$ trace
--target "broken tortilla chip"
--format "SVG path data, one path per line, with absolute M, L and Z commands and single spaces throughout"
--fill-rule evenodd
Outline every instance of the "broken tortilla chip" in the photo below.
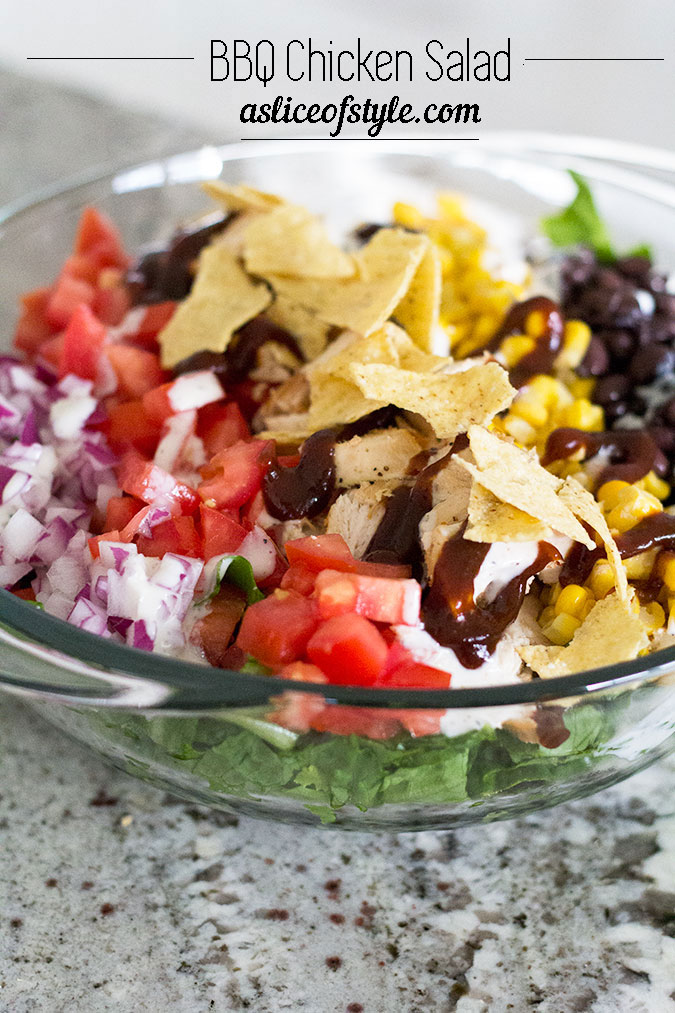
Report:
M 536 541 L 545 540 L 552 537 L 552 530 L 548 525 L 508 503 L 502 501 L 477 481 L 473 480 L 471 487 L 468 508 L 469 521 L 464 537 L 468 540 L 487 543 L 504 542 Z
M 578 481 L 572 477 L 567 477 L 564 484 L 558 493 L 559 497 L 580 520 L 592 528 L 599 536 L 605 548 L 607 557 L 613 572 L 618 595 L 621 599 L 626 600 L 628 596 L 628 583 L 626 574 L 617 545 L 611 533 L 600 506 L 591 493 L 582 487 Z
M 595 543 L 567 505 L 556 495 L 563 484 L 562 480 L 552 475 L 541 466 L 535 451 L 527 451 L 477 425 L 469 428 L 469 442 L 476 464 L 465 461 L 461 462 L 477 481 L 502 501 L 543 522 L 555 531 L 583 544 L 590 549 L 595 548 Z
M 403 409 L 420 414 L 429 422 L 438 438 L 451 439 L 475 425 L 486 425 L 500 411 L 509 406 L 515 394 L 505 370 L 495 362 L 488 362 L 461 372 L 446 374 L 427 374 L 400 369 L 391 365 L 373 363 L 369 364 L 353 363 L 349 366 L 349 374 L 364 396 L 380 403 L 391 403 Z
M 429 245 L 423 256 L 407 291 L 395 309 L 395 317 L 416 345 L 425 351 L 430 352 L 433 346 L 433 336 L 439 320 L 442 279 L 440 258 L 437 248 L 433 245 Z
M 273 323 L 287 331 L 295 338 L 306 360 L 310 362 L 323 352 L 327 345 L 332 326 L 322 321 L 313 313 L 304 307 L 295 304 L 278 295 L 266 311 L 266 315 Z
M 380 229 L 355 259 L 358 275 L 349 279 L 291 278 L 272 273 L 265 275 L 277 293 L 293 303 L 300 304 L 328 323 L 351 329 L 362 335 L 368 335 L 377 330 L 389 319 L 407 291 L 420 262 L 430 243 L 427 237 L 397 229 Z
M 233 212 L 244 212 L 248 211 L 263 212 L 271 211 L 284 203 L 283 199 L 276 195 L 260 191 L 246 184 L 229 184 L 221 180 L 214 180 L 202 182 L 202 189 L 214 200 L 224 206 L 226 210 Z
M 648 637 L 639 616 L 634 612 L 630 601 L 619 598 L 616 594 L 611 594 L 596 603 L 567 646 L 522 645 L 516 648 L 525 663 L 542 678 L 552 678 L 601 667 L 636 658 L 641 650 L 648 646 Z
M 196 277 L 190 295 L 182 302 L 169 322 L 158 335 L 162 366 L 166 368 L 172 367 L 184 359 L 200 351 L 224 352 L 234 331 L 263 311 L 271 301 L 271 293 L 265 284 L 251 280 L 232 253 L 222 245 L 207 246 L 200 255 Z
M 283 204 L 266 214 L 256 216 L 247 229 L 244 247 L 244 258 L 246 269 L 251 273 L 264 276 L 274 274 L 300 278 L 350 278 L 357 272 L 354 258 L 340 249 L 330 240 L 322 223 L 304 208 L 289 204 Z

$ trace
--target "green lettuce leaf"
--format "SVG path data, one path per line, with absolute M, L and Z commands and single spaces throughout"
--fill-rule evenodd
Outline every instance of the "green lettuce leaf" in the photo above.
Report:
M 577 193 L 572 202 L 557 214 L 544 218 L 541 225 L 544 232 L 556 246 L 564 247 L 582 244 L 591 247 L 601 261 L 611 261 L 616 259 L 607 228 L 597 210 L 589 185 L 582 176 L 573 170 L 568 170 L 577 188 Z
M 217 595 L 220 590 L 223 580 L 235 585 L 246 594 L 246 600 L 249 605 L 261 600 L 265 597 L 256 584 L 251 564 L 245 557 L 234 555 L 229 556 L 225 555 L 218 560 L 215 566 L 215 571 L 213 575 L 213 589 L 196 604 L 201 605 L 209 601 Z

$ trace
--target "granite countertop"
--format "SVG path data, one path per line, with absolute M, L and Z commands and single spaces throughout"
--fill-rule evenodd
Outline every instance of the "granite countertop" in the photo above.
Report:
M 621 785 L 589 799 L 516 821 L 447 832 L 370 836 L 265 824 L 199 808 L 118 773 L 8 697 L 0 701 L 0 939 L 0 1009 L 9 1013 L 101 1011 L 183 1013 L 218 1011 L 338 1013 L 520 1013 L 531 1008 L 547 1013 L 667 1013 L 675 1009 L 675 757 L 665 760 Z M 213 139 L 186 127 L 125 113 L 92 100 L 0 71 L 0 99 L 4 143 L 0 149 L 0 194 L 5 201 L 81 168 L 83 135 L 99 161 L 129 161 Z

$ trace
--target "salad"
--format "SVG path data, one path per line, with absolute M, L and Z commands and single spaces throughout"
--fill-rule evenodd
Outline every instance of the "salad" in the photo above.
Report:
M 524 256 L 509 272 L 458 195 L 442 194 L 432 217 L 403 203 L 394 207 L 391 222 L 360 225 L 339 245 L 316 216 L 274 194 L 215 181 L 204 186 L 218 210 L 178 230 L 166 247 L 129 256 L 113 223 L 93 207 L 84 210 L 70 255 L 53 283 L 24 295 L 15 337 L 16 355 L 0 362 L 0 586 L 81 629 L 110 640 L 223 668 L 279 675 L 290 682 L 400 688 L 462 688 L 553 677 L 630 659 L 675 642 L 675 517 L 669 506 L 675 441 L 674 351 L 675 299 L 646 249 L 617 254 L 583 180 L 575 176 L 578 193 L 571 206 L 542 224 L 551 244 L 543 267 Z M 311 733 L 367 739 L 365 749 L 398 750 L 402 737 L 437 750 L 445 737 L 471 732 L 444 712 L 341 708 L 288 687 L 261 721 L 284 748 Z M 500 715 L 512 750 L 575 750 L 595 734 L 562 708 L 530 707 Z

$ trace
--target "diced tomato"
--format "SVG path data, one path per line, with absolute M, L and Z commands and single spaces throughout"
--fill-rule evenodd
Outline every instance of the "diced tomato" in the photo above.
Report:
M 46 320 L 45 316 L 46 310 L 51 294 L 51 287 L 42 287 L 26 293 L 20 297 L 21 313 L 14 336 L 14 343 L 16 347 L 30 354 L 36 351 L 41 344 L 51 338 L 53 334 L 53 330 Z
M 281 677 L 294 681 L 317 683 L 327 683 L 328 681 L 324 673 L 316 666 L 307 662 L 301 661 L 294 661 L 284 667 L 280 673 Z
M 136 450 L 129 450 L 121 460 L 118 471 L 118 482 L 123 491 L 142 500 L 146 503 L 166 506 L 173 515 L 193 513 L 199 504 L 197 493 L 187 485 L 176 480 L 171 474 L 144 458 Z
M 381 633 L 373 623 L 359 615 L 349 614 L 332 617 L 322 624 L 307 644 L 307 657 L 323 671 L 332 683 L 363 686 L 375 683 L 385 670 L 389 648 Z
M 274 445 L 273 441 L 254 441 L 241 441 L 214 456 L 207 466 L 202 469 L 204 480 L 198 487 L 199 496 L 206 502 L 213 500 L 216 508 L 238 508 L 253 498 L 259 489 L 268 464 L 269 455 Z
M 415 709 L 405 709 L 392 711 L 405 729 L 412 735 L 416 737 L 437 734 L 441 731 L 441 720 L 445 713 L 445 710 Z
M 158 356 L 152 352 L 125 344 L 110 344 L 105 347 L 105 352 L 117 376 L 118 388 L 121 393 L 131 398 L 142 398 L 145 393 L 161 384 L 166 378 L 166 373 L 161 367 Z
M 30 586 L 25 588 L 15 589 L 10 593 L 23 600 L 36 602 L 36 596 L 34 591 Z
M 106 531 L 120 530 L 126 527 L 143 506 L 142 502 L 134 497 L 130 496 L 112 496 L 108 501 L 106 509 L 105 526 Z
M 447 672 L 427 666 L 414 660 L 410 653 L 396 640 L 390 647 L 386 668 L 377 685 L 395 688 L 446 689 L 450 687 L 451 675 Z
M 267 598 L 250 606 L 245 613 L 237 640 L 237 645 L 262 663 L 272 668 L 277 668 L 301 658 L 310 639 L 317 629 L 319 618 L 316 603 L 292 591 L 277 590 Z
M 202 502 L 200 509 L 201 523 L 204 543 L 203 548 L 203 558 L 207 560 L 215 556 L 224 554 L 235 553 L 246 536 L 247 531 L 236 519 L 232 513 L 225 511 L 221 511 L 205 506 Z
M 317 574 L 304 564 L 300 562 L 292 565 L 287 569 L 282 578 L 280 585 L 282 589 L 293 590 L 308 597 L 313 593 Z
M 326 568 L 343 572 L 358 573 L 375 577 L 385 577 L 389 578 L 410 577 L 410 567 L 362 562 L 354 558 L 344 538 L 338 534 L 326 534 L 317 536 L 309 536 L 288 541 L 284 547 L 290 563 L 302 562 L 316 573 Z
M 38 351 L 41 358 L 60 373 L 62 360 L 64 351 L 65 337 L 63 332 L 49 339 L 41 344 Z
M 397 624 L 414 625 L 419 622 L 421 599 L 421 585 L 413 579 L 393 579 L 350 573 L 343 573 L 333 570 L 323 570 L 317 575 L 315 589 L 321 615 L 325 618 L 354 612 L 374 621 L 393 625 Z
M 94 297 L 93 310 L 97 317 L 108 326 L 116 326 L 120 324 L 128 311 L 131 304 L 127 290 L 121 285 L 97 289 Z
M 107 436 L 112 449 L 120 453 L 132 446 L 147 457 L 153 456 L 160 437 L 161 427 L 149 419 L 146 413 L 141 398 L 112 406 L 108 408 L 108 419 Z
M 310 728 L 316 731 L 332 733 L 338 735 L 358 735 L 373 739 L 387 740 L 400 731 L 400 725 L 395 715 L 397 712 L 381 709 L 360 708 L 351 706 L 335 705 L 326 705 L 323 709 L 311 718 Z
M 272 700 L 274 704 L 274 710 L 266 715 L 267 719 L 293 731 L 302 732 L 310 731 L 314 722 L 325 709 L 325 704 L 323 698 L 312 693 L 289 691 Z
M 83 303 L 90 306 L 94 303 L 95 289 L 91 283 L 63 271 L 59 276 L 52 290 L 45 312 L 45 317 L 49 325 L 56 331 L 66 326 L 77 306 Z
M 106 336 L 106 328 L 96 317 L 86 304 L 79 304 L 73 312 L 64 333 L 64 344 L 60 367 L 60 376 L 73 373 L 84 379 L 95 380 L 97 376 L 99 359 Z
M 202 541 L 191 516 L 180 516 L 164 521 L 152 528 L 151 536 L 139 535 L 137 542 L 138 551 L 145 556 L 162 557 L 168 553 L 200 558 L 202 554 Z
M 246 603 L 237 589 L 224 585 L 218 595 L 210 602 L 207 614 L 195 624 L 191 638 L 202 648 L 210 664 L 219 667 L 225 667 L 231 663 L 232 650 L 230 646 L 237 626 L 246 608 Z
M 151 418 L 162 420 L 173 414 L 200 408 L 223 399 L 224 392 L 215 374 L 207 369 L 180 376 L 174 380 L 163 384 L 147 392 L 143 398 L 146 411 Z
M 100 555 L 99 543 L 102 541 L 121 541 L 120 532 L 117 530 L 111 530 L 99 535 L 88 538 L 88 546 L 93 559 L 98 559 Z
M 93 207 L 87 207 L 83 212 L 80 219 L 76 236 L 74 249 L 76 254 L 82 255 L 92 262 L 97 268 L 112 267 L 124 268 L 128 267 L 130 260 L 124 249 L 120 235 L 117 229 L 110 219 L 97 209 Z
M 176 301 L 171 300 L 150 305 L 144 308 L 143 314 L 135 330 L 126 335 L 126 340 L 145 346 L 155 346 L 157 336 L 170 320 L 173 315 L 178 304 Z
M 251 433 L 238 405 L 234 402 L 224 403 L 220 402 L 206 405 L 199 410 L 198 419 L 198 434 L 203 441 L 207 455 L 211 458 L 224 449 L 238 442 L 250 439 Z

